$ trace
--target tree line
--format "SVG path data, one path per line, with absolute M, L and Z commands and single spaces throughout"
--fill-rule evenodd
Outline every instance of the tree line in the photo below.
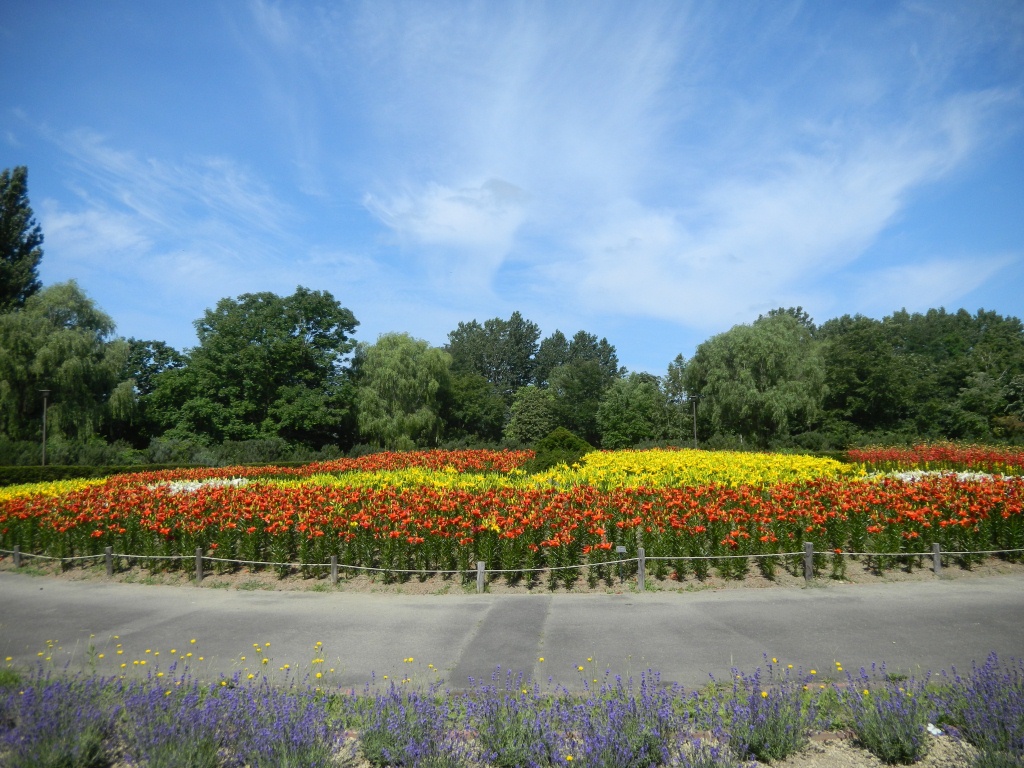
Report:
M 27 199 L 27 169 L 19 167 L 0 173 L 0 464 L 37 464 L 41 458 L 45 390 L 47 454 L 51 463 L 209 463 L 302 460 L 384 449 L 532 445 L 560 426 L 595 447 L 618 448 L 665 444 L 837 451 L 858 444 L 944 439 L 1002 442 L 1024 442 L 1024 327 L 1019 319 L 987 311 L 896 312 L 882 319 L 845 315 L 818 325 L 800 308 L 777 309 L 702 342 L 690 360 L 678 354 L 661 377 L 621 367 L 614 344 L 587 331 L 542 333 L 538 326 L 515 311 L 510 317 L 460 322 L 440 348 L 405 333 L 386 333 L 373 342 L 356 341 L 357 318 L 328 292 L 299 287 L 288 297 L 264 291 L 221 300 L 195 321 L 198 345 L 179 351 L 161 341 L 118 337 L 113 322 L 74 281 L 44 287 L 37 278 L 44 238 Z

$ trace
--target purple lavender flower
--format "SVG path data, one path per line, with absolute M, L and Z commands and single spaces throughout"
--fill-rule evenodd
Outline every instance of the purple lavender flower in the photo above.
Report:
M 1024 662 L 1013 659 L 1007 667 L 1001 664 L 996 654 L 992 652 L 982 666 L 973 665 L 970 676 L 962 678 L 952 669 L 952 684 L 935 696 L 935 703 L 943 713 L 942 720 L 981 751 L 977 765 L 996 766 L 1019 766 L 1024 764 Z
M 112 737 L 118 713 L 116 681 L 97 678 L 79 678 L 53 679 L 41 677 L 21 687 L 9 690 L 3 710 L 15 716 L 8 720 L 9 727 L 2 733 L 3 744 L 8 751 L 5 759 L 11 768 L 46 768 L 50 766 L 74 766 L 84 768 L 104 768 L 113 763 Z
M 926 727 L 932 716 L 931 703 L 925 691 L 925 682 L 912 679 L 896 680 L 886 676 L 884 665 L 881 670 L 885 682 L 873 683 L 867 671 L 862 668 L 857 678 L 847 673 L 847 687 L 845 701 L 850 710 L 854 730 L 861 745 L 884 762 L 910 764 L 922 759 L 928 751 L 929 742 Z

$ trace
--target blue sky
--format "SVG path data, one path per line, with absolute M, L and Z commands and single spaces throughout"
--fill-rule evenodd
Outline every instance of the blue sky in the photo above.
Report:
M 188 347 L 196 343 L 192 322 L 222 297 L 263 290 L 288 295 L 299 285 L 329 291 L 360 320 L 356 339 L 371 342 L 381 333 L 401 330 L 440 346 L 459 322 L 521 313 L 549 332 L 587 330 L 614 343 L 624 366 L 661 374 L 678 352 L 690 358 L 699 342 L 777 306 L 803 306 L 818 322 L 847 313 L 877 316 L 941 306 L 1024 316 L 1024 5 L 1019 0 L 955 2 L 425 2 L 121 1 L 96 3 L 5 0 L 0 18 L 0 167 L 28 165 L 30 199 L 46 238 L 40 276 L 46 284 L 74 278 L 117 323 L 118 333 Z

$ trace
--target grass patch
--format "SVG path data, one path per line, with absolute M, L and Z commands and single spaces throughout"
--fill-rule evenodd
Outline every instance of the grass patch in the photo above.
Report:
M 268 590 L 273 591 L 276 587 L 272 584 L 257 580 L 249 580 L 240 583 L 237 587 L 238 590 L 247 591 Z

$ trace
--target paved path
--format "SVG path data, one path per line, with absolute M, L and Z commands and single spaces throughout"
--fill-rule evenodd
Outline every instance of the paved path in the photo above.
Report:
M 909 673 L 969 666 L 994 651 L 1002 657 L 1024 657 L 1024 577 L 998 577 L 868 585 L 609 595 L 448 595 L 420 596 L 298 592 L 250 592 L 98 582 L 69 582 L 0 572 L 0 656 L 19 666 L 33 665 L 49 639 L 57 644 L 48 652 L 54 664 L 81 667 L 90 638 L 105 658 L 97 663 L 101 671 L 116 671 L 119 664 L 147 659 L 135 672 L 168 667 L 172 650 L 193 652 L 193 670 L 210 677 L 258 666 L 252 644 L 269 642 L 267 669 L 309 670 L 315 642 L 322 642 L 326 661 L 314 667 L 332 684 L 361 689 L 372 677 L 409 678 L 420 683 L 439 678 L 452 688 L 466 687 L 470 678 L 489 678 L 497 666 L 524 672 L 537 681 L 550 677 L 571 688 L 605 673 L 637 676 L 646 669 L 659 671 L 663 680 L 693 687 L 708 681 L 708 674 L 726 678 L 732 666 L 751 673 L 768 655 L 807 669 L 833 670 L 836 659 L 849 671 L 876 661 Z

